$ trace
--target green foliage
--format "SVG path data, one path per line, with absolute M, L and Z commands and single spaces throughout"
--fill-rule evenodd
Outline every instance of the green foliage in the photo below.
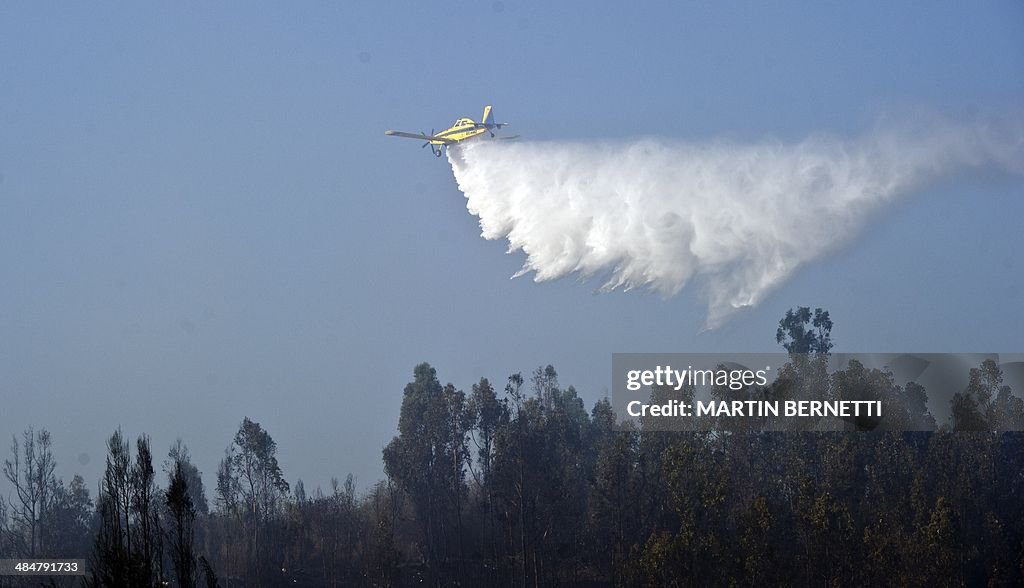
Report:
M 435 370 L 424 362 L 414 369 L 414 380 L 405 387 L 399 423 L 399 435 L 384 449 L 383 456 L 386 473 L 411 500 L 422 532 L 419 547 L 425 555 L 428 574 L 434 579 L 446 572 L 439 568 L 461 548 L 461 518 L 466 494 L 465 471 L 469 458 L 467 435 L 473 419 L 466 407 L 465 394 L 450 385 L 442 387 L 437 379 Z
M 785 315 L 780 321 L 776 336 L 776 342 L 782 344 L 790 354 L 828 354 L 833 345 L 830 336 L 833 325 L 828 312 L 817 307 L 812 314 L 809 307 L 799 307 L 795 310 L 788 310 Z

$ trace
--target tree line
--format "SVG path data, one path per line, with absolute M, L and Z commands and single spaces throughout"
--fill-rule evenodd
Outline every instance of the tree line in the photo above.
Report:
M 853 423 L 858 432 L 768 432 L 710 426 L 708 430 L 654 431 L 644 423 L 619 423 L 607 398 L 587 409 L 573 386 L 563 387 L 552 365 L 509 376 L 500 389 L 483 377 L 467 392 L 442 383 L 430 364 L 418 364 L 404 392 L 396 437 L 382 450 L 386 478 L 360 494 L 351 476 L 308 492 L 301 480 L 287 482 L 272 436 L 257 422 L 245 417 L 219 465 L 210 498 L 186 445 L 176 442 L 159 465 L 145 434 L 131 442 L 119 429 L 107 441 L 106 469 L 94 499 L 80 476 L 67 483 L 56 477 L 50 432 L 30 428 L 15 438 L 3 471 L 14 492 L 0 502 L 0 557 L 88 557 L 87 586 L 530 586 L 875 585 L 1020 585 L 1024 577 L 1024 435 L 1003 430 L 1024 428 L 1024 401 L 1004 384 L 999 365 L 989 360 L 971 370 L 969 385 L 952 399 L 949 419 L 939 425 L 927 409 L 927 391 L 917 384 L 895 385 L 892 374 L 855 363 L 830 375 L 821 373 L 832 347 L 832 322 L 826 311 L 800 308 L 785 313 L 775 337 L 791 355 L 778 381 L 761 390 L 714 390 L 719 398 L 798 397 L 823 381 L 828 389 L 813 392 L 837 398 L 852 391 L 879 399 L 917 432 L 874 432 L 870 423 Z M 0 585 L 36 585 L 8 575 Z

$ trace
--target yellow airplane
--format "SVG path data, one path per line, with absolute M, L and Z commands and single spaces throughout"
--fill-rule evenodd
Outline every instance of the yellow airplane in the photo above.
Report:
M 385 131 L 385 135 L 425 140 L 423 147 L 430 146 L 433 153 L 436 157 L 440 157 L 442 153 L 442 148 L 452 145 L 489 133 L 490 137 L 495 137 L 493 129 L 499 129 L 510 124 L 506 122 L 502 123 L 495 123 L 491 105 L 484 106 L 482 121 L 477 123 L 470 118 L 458 118 L 452 126 L 435 134 L 433 130 L 430 135 L 423 133 L 413 133 L 390 130 Z M 519 136 L 510 136 L 501 139 L 514 139 Z

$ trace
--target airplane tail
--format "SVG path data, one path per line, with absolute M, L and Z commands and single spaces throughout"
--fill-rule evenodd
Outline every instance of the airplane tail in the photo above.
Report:
M 500 129 L 510 124 L 506 122 L 502 123 L 496 123 L 492 107 L 491 105 L 484 106 L 484 109 L 481 124 L 486 125 L 489 129 L 493 124 L 493 127 Z

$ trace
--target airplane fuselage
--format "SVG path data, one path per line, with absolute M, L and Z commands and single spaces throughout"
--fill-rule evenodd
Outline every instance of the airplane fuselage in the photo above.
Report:
M 449 128 L 434 134 L 437 139 L 431 140 L 430 143 L 434 145 L 443 145 L 453 143 L 457 143 L 480 135 L 489 131 L 489 129 L 478 124 L 470 118 L 460 118 Z

